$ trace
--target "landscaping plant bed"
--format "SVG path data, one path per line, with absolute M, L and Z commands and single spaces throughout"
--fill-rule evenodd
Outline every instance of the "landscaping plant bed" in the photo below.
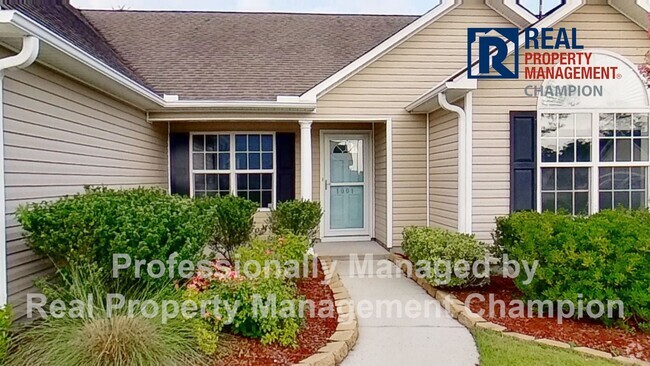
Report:
M 316 303 L 317 309 L 307 312 L 304 327 L 299 334 L 297 348 L 285 347 L 274 345 L 263 345 L 259 340 L 239 336 L 225 335 L 226 341 L 224 346 L 227 348 L 215 364 L 215 366 L 253 366 L 276 365 L 293 365 L 314 354 L 321 348 L 327 345 L 328 338 L 334 334 L 338 325 L 338 317 L 334 309 L 334 316 L 322 318 L 318 316 L 321 301 L 326 300 L 334 305 L 334 296 L 330 288 L 325 282 L 325 278 L 319 261 L 318 270 L 318 277 L 308 276 L 297 281 L 299 294 Z M 311 318 L 310 313 L 316 315 Z
M 480 288 L 473 288 L 450 291 L 463 303 L 470 294 L 482 294 L 485 298 L 485 302 L 474 298 L 469 306 L 474 313 L 483 312 L 482 316 L 488 321 L 506 327 L 507 331 L 520 333 L 532 336 L 536 338 L 544 338 L 568 343 L 572 345 L 587 347 L 623 356 L 629 356 L 650 362 L 650 335 L 637 330 L 625 330 L 620 328 L 608 327 L 599 322 L 588 319 L 564 319 L 560 325 L 556 317 L 540 317 L 536 314 L 527 314 L 523 317 L 512 318 L 508 316 L 510 309 L 516 307 L 510 304 L 512 300 L 520 300 L 522 295 L 512 280 L 501 277 L 493 277 L 490 285 Z M 505 317 L 500 317 L 501 305 L 494 306 L 495 314 L 490 317 L 489 310 L 490 303 L 489 298 L 490 294 L 494 294 L 494 301 L 505 301 Z

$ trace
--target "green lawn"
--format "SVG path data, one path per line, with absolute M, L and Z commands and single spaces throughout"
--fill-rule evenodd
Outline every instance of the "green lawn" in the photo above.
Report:
M 605 366 L 620 365 L 619 363 L 598 358 L 587 357 L 577 352 L 538 345 L 531 342 L 523 341 L 492 332 L 476 330 L 474 334 L 479 350 L 481 361 L 481 366 L 555 366 L 559 365 L 566 366 Z

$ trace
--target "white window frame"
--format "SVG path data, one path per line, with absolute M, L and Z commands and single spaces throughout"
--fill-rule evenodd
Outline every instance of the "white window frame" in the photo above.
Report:
M 190 178 L 190 196 L 195 198 L 195 174 L 229 174 L 230 184 L 230 194 L 237 197 L 237 174 L 272 174 L 272 180 L 271 203 L 272 208 L 276 208 L 277 178 L 277 165 L 276 156 L 277 152 L 276 135 L 276 131 L 208 131 L 204 132 L 198 131 L 190 132 L 189 150 Z M 208 136 L 215 135 L 230 136 L 230 169 L 226 170 L 209 170 L 205 169 L 199 170 L 195 170 L 193 164 L 193 136 Z M 273 144 L 273 169 L 236 169 L 236 135 L 271 135 Z M 268 207 L 259 207 L 258 211 L 263 212 L 267 212 L 272 209 Z M 246 149 L 246 153 L 250 152 Z
M 611 108 L 599 110 L 579 108 L 550 108 L 546 109 L 538 108 L 537 112 L 536 151 L 537 166 L 536 173 L 536 206 L 538 212 L 542 212 L 542 168 L 577 168 L 584 167 L 589 168 L 590 173 L 589 194 L 589 214 L 594 214 L 600 211 L 599 204 L 599 168 L 646 167 L 646 207 L 650 207 L 650 183 L 649 179 L 650 165 L 650 161 L 640 162 L 628 161 L 630 162 L 600 162 L 599 150 L 600 144 L 600 114 L 612 113 L 617 114 L 625 113 L 650 114 L 649 108 Z M 542 162 L 542 140 L 541 136 L 542 132 L 541 120 L 542 114 L 590 114 L 592 123 L 591 148 L 591 162 Z

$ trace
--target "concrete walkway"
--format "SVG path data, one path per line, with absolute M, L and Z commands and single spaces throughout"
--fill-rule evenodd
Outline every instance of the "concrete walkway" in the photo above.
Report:
M 397 365 L 422 366 L 474 366 L 479 364 L 479 358 L 475 343 L 469 331 L 456 321 L 439 304 L 388 260 L 388 252 L 376 243 L 360 242 L 358 243 L 320 243 L 315 247 L 317 255 L 331 257 L 336 269 L 355 303 L 360 329 L 360 337 L 354 349 L 343 362 L 343 366 L 393 366 Z M 372 260 L 364 263 L 364 257 L 368 254 L 372 254 Z

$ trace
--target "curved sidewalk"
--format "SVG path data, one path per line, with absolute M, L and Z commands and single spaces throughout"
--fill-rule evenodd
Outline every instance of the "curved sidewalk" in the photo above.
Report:
M 388 260 L 388 252 L 376 243 L 368 242 L 348 243 L 321 243 L 316 246 L 316 253 L 320 256 L 328 256 L 332 258 L 332 266 L 338 272 L 354 303 L 360 328 L 360 335 L 356 346 L 343 362 L 343 366 L 360 366 L 364 365 L 383 366 L 405 365 L 414 366 L 474 366 L 479 364 L 479 355 L 473 338 L 467 329 L 451 317 L 441 305 L 411 280 L 405 277 L 401 270 Z

